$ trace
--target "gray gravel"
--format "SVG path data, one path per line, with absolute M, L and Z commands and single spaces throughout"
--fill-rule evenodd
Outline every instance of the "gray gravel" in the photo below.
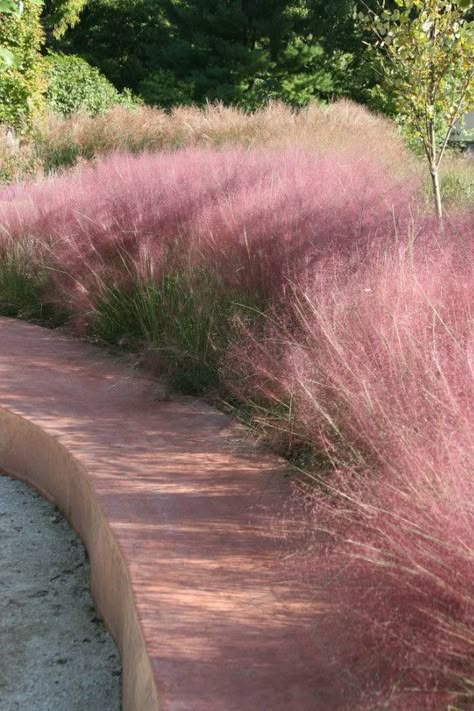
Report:
M 36 493 L 21 483 L 0 475 L 0 711 L 120 711 L 121 662 L 117 649 L 98 618 L 88 591 L 89 570 L 84 548 L 63 517 Z

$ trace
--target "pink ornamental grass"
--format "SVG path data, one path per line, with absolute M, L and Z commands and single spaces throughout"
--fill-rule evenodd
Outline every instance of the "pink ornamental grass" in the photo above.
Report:
M 306 489 L 306 522 L 310 530 L 310 553 L 301 559 L 301 570 L 310 571 L 317 595 L 334 605 L 334 615 L 328 615 L 320 630 L 332 655 L 335 677 L 346 678 L 347 708 L 419 709 L 471 708 L 474 703 L 474 507 L 474 279 L 472 239 L 448 228 L 438 237 L 426 233 L 413 242 L 377 249 L 358 267 L 334 255 L 318 265 L 306 285 L 296 288 L 281 312 L 275 312 L 265 331 L 234 348 L 227 382 L 237 396 L 255 403 L 262 420 L 267 406 L 271 431 L 322 452 L 332 473 L 321 479 L 313 472 L 320 484 Z
M 86 294 L 91 302 L 104 282 L 128 283 L 132 274 L 143 273 L 154 278 L 168 272 L 197 266 L 216 275 L 225 287 L 267 296 L 280 293 L 285 279 L 322 254 L 365 242 L 368 238 L 393 233 L 394 225 L 407 220 L 414 185 L 390 177 L 378 164 L 362 159 L 347 159 L 344 154 L 308 154 L 296 149 L 265 151 L 193 149 L 136 156 L 116 154 L 70 173 L 19 188 L 0 203 L 3 241 L 33 238 L 45 248 L 56 271 L 52 272 L 57 290 L 76 293 L 78 305 Z
M 131 286 L 140 275 L 150 279 L 196 267 L 212 276 L 227 293 L 243 292 L 275 301 L 269 322 L 234 348 L 227 371 L 227 386 L 245 403 L 258 409 L 260 419 L 292 448 L 313 448 L 333 470 L 322 492 L 314 488 L 305 494 L 311 521 L 313 556 L 303 561 L 321 597 L 329 596 L 339 612 L 320 627 L 332 652 L 336 675 L 350 677 L 347 708 L 380 708 L 385 701 L 394 709 L 444 708 L 449 700 L 460 708 L 472 706 L 473 532 L 472 522 L 473 384 L 473 251 L 469 216 L 436 239 L 428 224 L 408 244 L 404 240 L 412 209 L 413 186 L 389 176 L 378 164 L 341 153 L 308 154 L 294 149 L 266 151 L 187 149 L 179 152 L 137 156 L 115 155 L 73 172 L 3 194 L 0 204 L 1 244 L 4 253 L 20 242 L 34 246 L 33 257 L 46 263 L 56 298 L 71 305 L 81 324 L 105 285 Z

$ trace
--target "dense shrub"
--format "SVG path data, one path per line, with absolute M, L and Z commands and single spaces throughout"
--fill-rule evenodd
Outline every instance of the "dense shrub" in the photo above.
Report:
M 133 106 L 133 99 L 129 93 L 119 93 L 115 87 L 95 68 L 79 57 L 73 55 L 51 54 L 45 60 L 45 68 L 47 81 L 46 98 L 48 108 L 54 113 L 65 116 L 80 112 L 93 116 L 104 112 L 114 106 Z

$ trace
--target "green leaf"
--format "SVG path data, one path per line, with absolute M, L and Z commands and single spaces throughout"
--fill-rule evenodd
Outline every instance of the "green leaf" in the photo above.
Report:
M 3 13 L 13 13 L 18 11 L 18 4 L 19 3 L 14 0 L 0 0 L 0 12 Z
M 11 51 L 3 47 L 0 47 L 0 61 L 3 65 L 7 67 L 11 67 L 13 65 L 14 61 L 14 56 Z

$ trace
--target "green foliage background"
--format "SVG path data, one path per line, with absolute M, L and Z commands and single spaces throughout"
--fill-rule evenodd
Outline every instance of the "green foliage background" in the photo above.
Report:
M 97 68 L 91 66 L 83 59 L 73 55 L 51 54 L 45 58 L 46 81 L 47 79 L 46 98 L 48 108 L 54 112 L 63 116 L 67 116 L 78 111 L 83 111 L 91 115 L 95 115 L 117 105 L 132 106 L 134 101 L 129 93 L 120 93 L 100 72 Z
M 79 20 L 81 12 L 88 1 L 89 0 L 42 0 L 43 9 L 42 7 L 43 23 L 47 32 L 53 37 L 57 39 L 63 36 L 67 29 L 76 25 Z
M 40 52 L 44 42 L 44 34 L 40 19 L 42 8 L 41 4 L 33 0 L 24 0 L 22 14 L 0 14 L 0 46 L 4 47 L 12 53 L 14 61 L 12 65 L 0 64 L 0 122 L 21 130 L 26 128 L 43 108 L 45 83 L 43 72 L 43 62 Z
M 333 0 L 330 4 L 324 0 L 95 0 L 87 4 L 76 27 L 68 31 L 56 47 L 65 52 L 78 54 L 97 67 L 120 89 L 127 87 L 142 97 L 146 103 L 165 107 L 193 102 L 199 104 L 215 100 L 249 109 L 264 105 L 271 99 L 281 99 L 295 106 L 346 96 L 361 101 L 368 100 L 376 78 L 370 58 L 361 40 L 363 31 L 352 17 L 353 0 Z
M 346 97 L 392 115 L 397 114 L 397 105 L 384 80 L 386 68 L 374 48 L 374 38 L 354 9 L 377 9 L 380 0 L 242 0 L 24 0 L 23 16 L 0 14 L 0 47 L 12 51 L 16 62 L 10 67 L 0 61 L 0 122 L 20 129 L 28 126 L 42 109 L 45 91 L 53 109 L 66 115 L 80 107 L 94 114 L 113 104 L 130 101 L 116 93 L 128 89 L 148 104 L 168 108 L 178 105 L 216 101 L 250 110 L 263 106 L 273 99 L 280 99 L 295 107 Z M 382 0 L 387 12 L 396 12 L 398 0 Z M 90 69 L 75 56 L 87 61 L 94 69 Z M 98 69 L 109 83 L 97 73 Z

